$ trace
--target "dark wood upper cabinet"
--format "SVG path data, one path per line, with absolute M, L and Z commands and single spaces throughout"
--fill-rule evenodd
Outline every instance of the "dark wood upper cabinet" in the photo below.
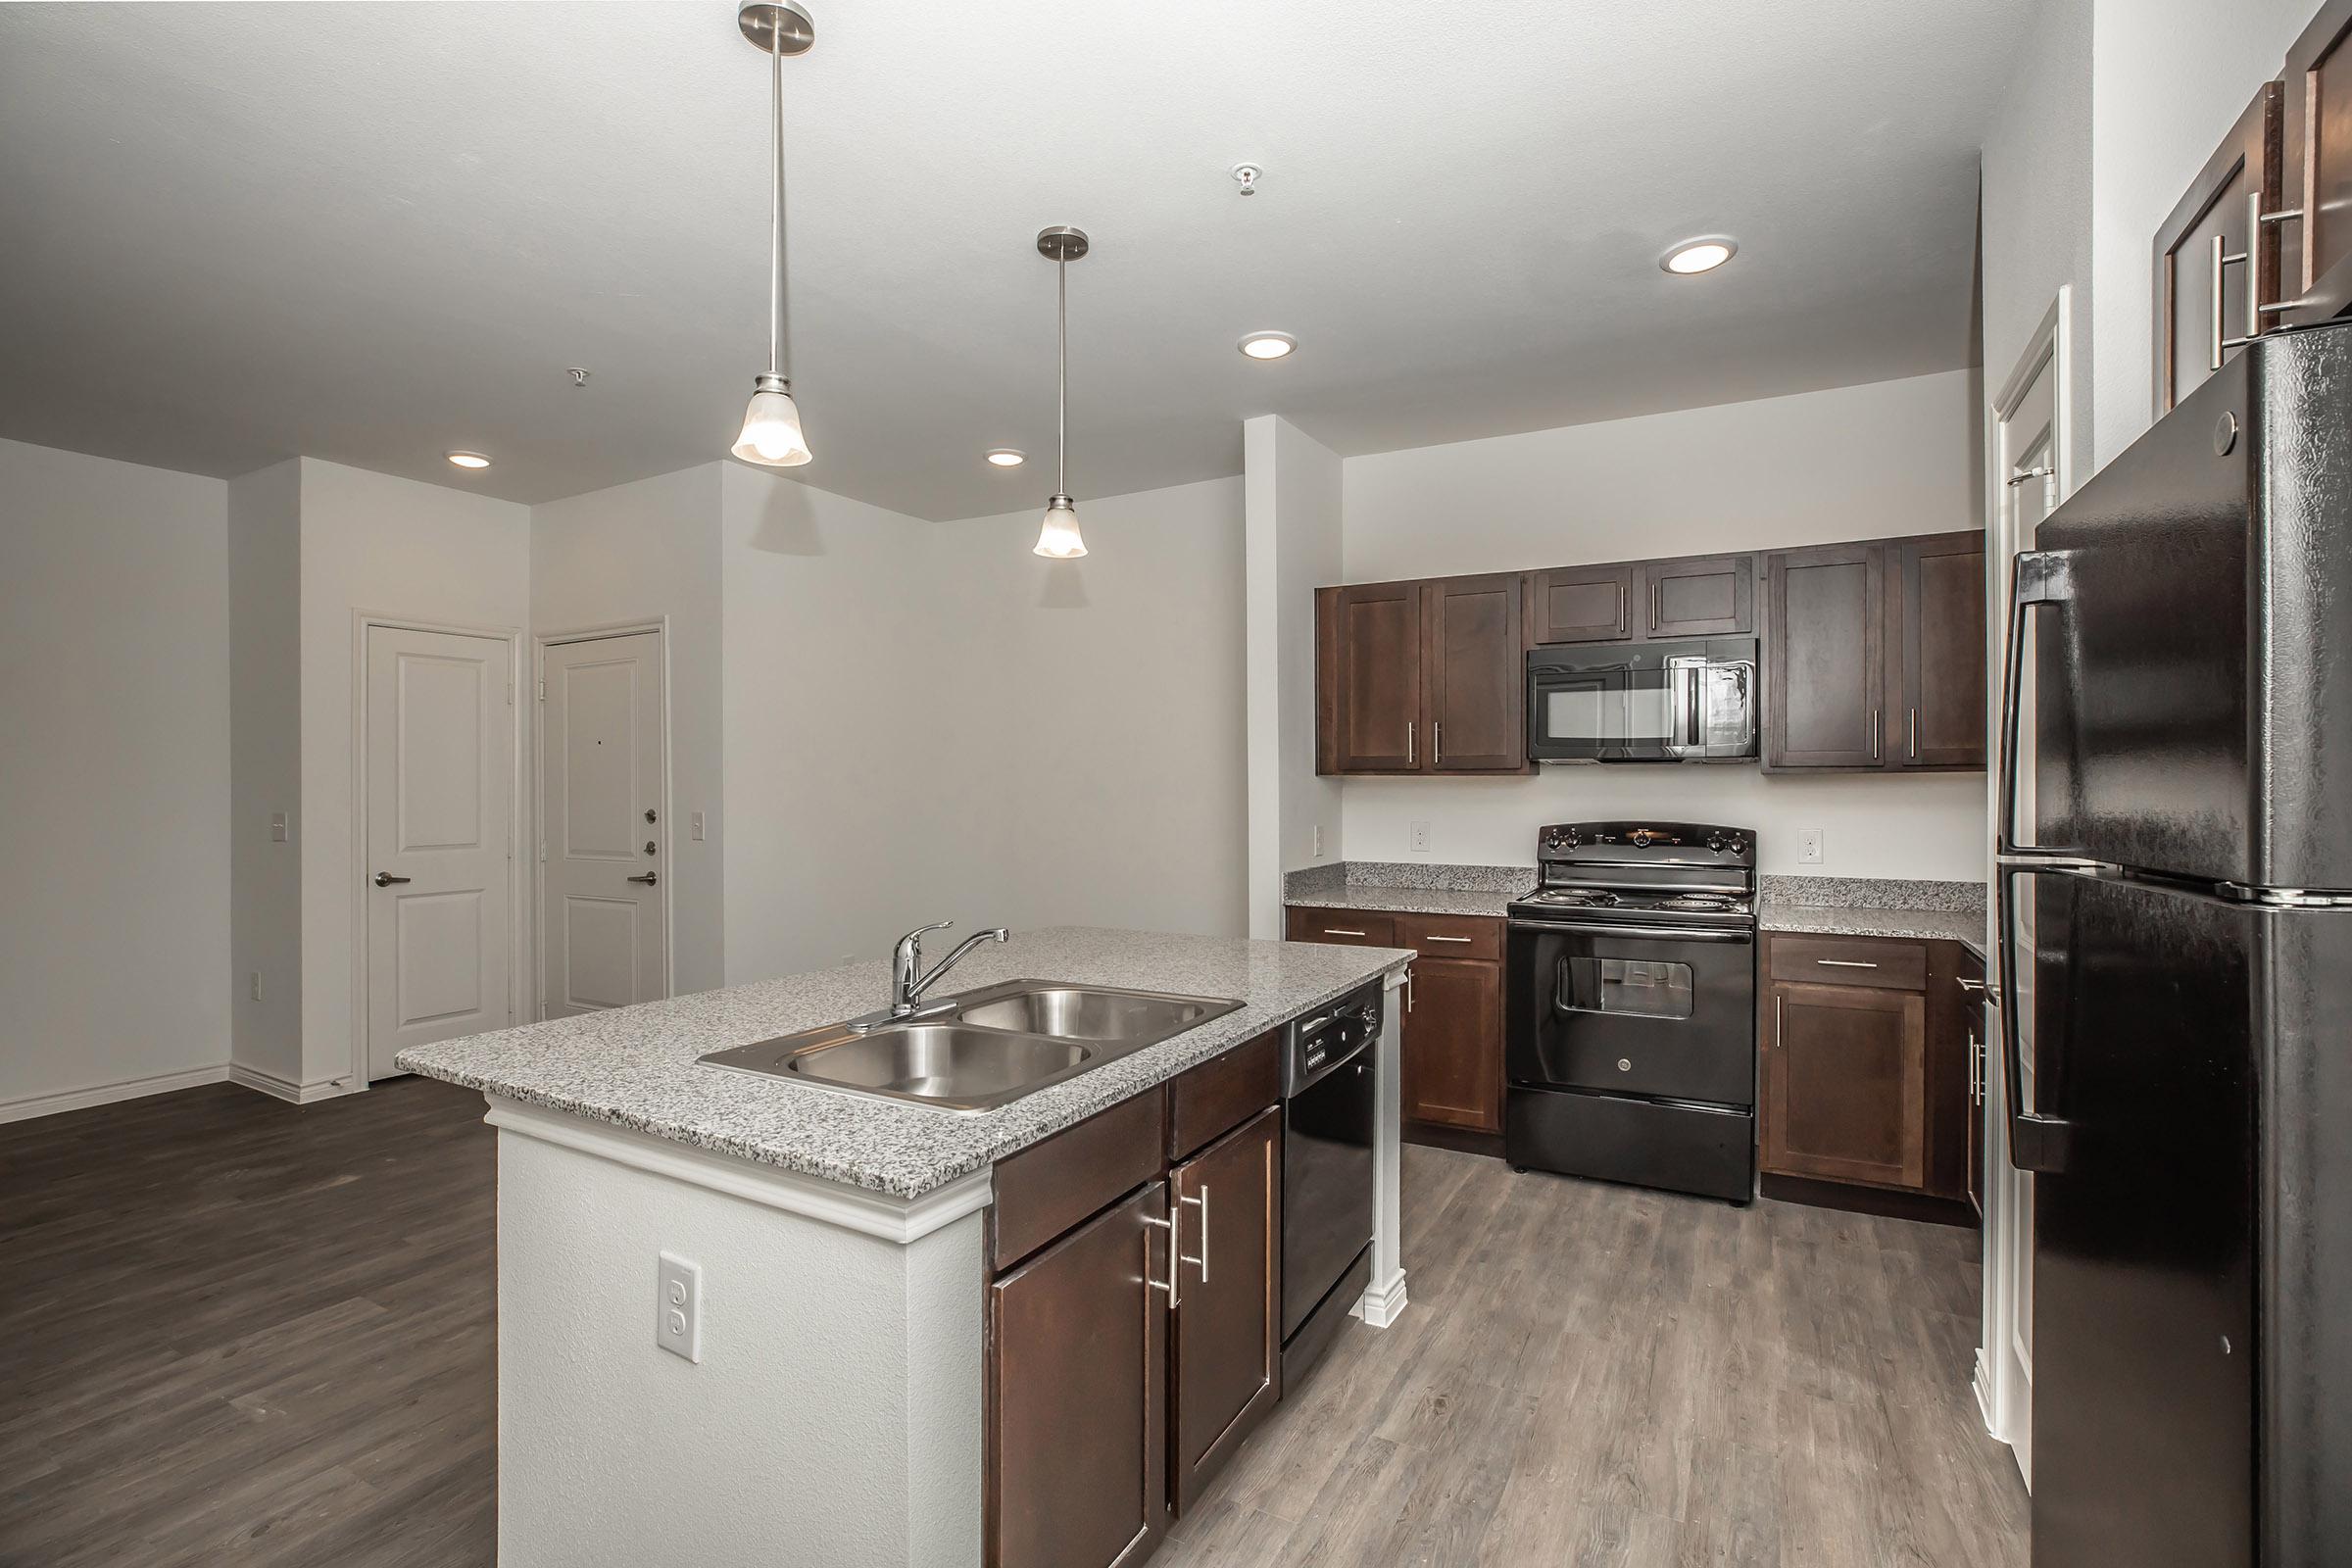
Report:
M 1887 641 L 1892 667 L 1887 685 L 1900 699 L 1901 745 L 1892 749 L 1896 765 L 1907 768 L 1984 768 L 1987 753 L 1985 565 L 1984 534 L 1971 531 L 1900 541 L 1891 548 L 1894 601 Z
M 1167 1187 L 1156 1180 L 989 1284 L 989 1449 L 993 1483 L 987 1488 L 985 1562 L 992 1568 L 1097 1568 L 1139 1563 L 1156 1547 L 1167 1523 L 1167 1296 L 1152 1282 L 1168 1280 L 1167 1233 L 1152 1223 L 1167 1218 Z
M 1769 768 L 1876 767 L 1884 763 L 1885 597 L 1886 547 L 1878 544 L 1849 544 L 1775 553 L 1766 557 L 1767 601 L 1764 765 Z
M 1428 768 L 1439 772 L 1520 771 L 1527 765 L 1524 701 L 1523 577 L 1512 574 L 1442 579 L 1425 586 L 1423 604 L 1427 627 Z
M 2284 97 L 2278 82 L 2266 82 L 2156 233 L 2152 297 L 2155 306 L 2154 407 L 2159 417 L 2179 403 L 2249 338 L 2276 327 L 2278 316 L 2257 307 L 2280 299 L 2280 223 L 2260 220 L 2281 208 Z
M 1409 1120 L 1479 1132 L 1497 1133 L 1501 1126 L 1501 965 L 1495 961 L 1433 956 L 1425 950 L 1412 968 L 1408 1010 L 1401 1022 L 1401 1114 Z
M 1763 1113 L 1761 1167 L 1766 1173 L 1922 1191 L 1928 1184 L 1927 1039 L 1924 998 L 1918 993 L 1857 986 L 1777 982 L 1769 988 L 1763 1024 Z
M 1753 630 L 1753 557 L 1739 556 L 1726 558 L 1660 561 L 1643 564 L 1640 568 L 1639 596 L 1643 608 L 1643 634 L 1650 639 L 1747 634 Z
M 1361 585 L 1323 590 L 1318 594 L 1320 659 L 1318 676 L 1326 736 L 1323 771 L 1334 773 L 1420 771 L 1426 755 L 1423 715 L 1423 584 L 1413 582 Z
M 2328 0 L 2287 54 L 2283 77 L 2282 207 L 2302 216 L 2273 223 L 2285 242 L 2282 289 L 2265 300 L 2292 299 L 2294 308 L 2269 313 L 2287 325 L 2311 324 L 2331 318 L 2352 306 L 2352 0 Z
M 1278 1303 L 1282 1115 L 1279 1106 L 1272 1105 L 1171 1172 L 1176 1197 L 1180 1260 L 1173 1333 L 1174 1448 L 1170 1463 L 1176 1513 L 1184 1514 L 1279 1397 L 1280 1318 Z
M 1632 637 L 1636 564 L 1616 564 L 1560 568 L 1533 573 L 1530 578 L 1529 607 L 1535 644 L 1553 644 L 1617 641 Z

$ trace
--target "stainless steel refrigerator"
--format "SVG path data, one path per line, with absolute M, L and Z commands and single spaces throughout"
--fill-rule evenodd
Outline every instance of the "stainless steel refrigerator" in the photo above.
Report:
M 2352 323 L 2259 339 L 2049 516 L 2014 568 L 1999 825 L 1999 997 L 2032 1009 L 2033 1103 L 2021 1104 L 2017 1031 L 2004 1029 L 2011 1158 L 2034 1179 L 2033 1563 L 2038 1568 L 2312 1568 L 2352 1563 Z M 2031 706 L 2031 805 L 2020 810 L 2019 711 Z M 2019 919 L 2032 910 L 2031 990 L 2019 990 Z M 2032 622 L 2031 693 L 2017 652 Z

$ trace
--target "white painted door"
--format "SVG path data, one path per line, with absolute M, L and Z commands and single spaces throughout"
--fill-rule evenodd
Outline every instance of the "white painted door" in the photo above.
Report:
M 513 824 L 514 735 L 510 645 L 502 639 L 373 626 L 366 632 L 367 1059 L 369 1079 L 395 1074 L 394 1055 L 407 1047 L 506 1026 L 513 1020 Z
M 668 846 L 672 831 L 666 795 L 663 650 L 659 631 L 550 645 L 544 652 L 541 737 L 542 816 L 542 1016 L 551 1018 L 659 999 L 668 995 L 667 913 Z
M 2031 1482 L 2034 1270 L 2034 1178 L 2009 1164 L 2006 1134 L 2007 1085 L 1998 1071 L 1989 1074 L 1987 1101 L 1986 1329 L 1992 1386 L 1987 1403 L 1996 1433 L 2012 1445 L 2022 1471 Z M 2037 526 L 2061 499 L 2063 425 L 2059 408 L 2061 364 L 2054 332 L 2021 363 L 2009 396 L 1996 406 L 1993 448 L 2001 613 L 1995 617 L 2001 655 L 1991 669 L 1996 682 L 2004 678 L 2008 629 L 2006 622 L 2008 563 L 2015 554 L 2033 548 Z M 2016 926 L 2005 937 L 2016 945 L 2016 993 L 1987 1023 L 1988 1031 L 2017 1030 L 2020 1079 L 2029 1104 L 2034 1076 L 2034 991 L 2035 941 L 2032 878 L 2019 882 Z M 2034 838 L 2034 624 L 2029 620 L 2021 664 L 2017 813 L 2026 840 Z M 1999 1034 L 1987 1033 L 1992 1050 L 2001 1050 Z

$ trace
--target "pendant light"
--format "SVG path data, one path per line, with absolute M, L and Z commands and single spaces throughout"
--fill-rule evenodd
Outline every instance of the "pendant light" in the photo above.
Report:
M 731 449 L 732 455 L 749 463 L 779 467 L 803 466 L 812 459 L 781 361 L 784 332 L 784 256 L 783 120 L 781 103 L 782 58 L 806 53 L 813 44 L 813 23 L 796 0 L 758 0 L 739 11 L 738 27 L 751 44 L 771 56 L 772 141 L 770 351 L 768 371 L 757 375 L 740 435 Z
M 1054 226 L 1039 232 L 1036 248 L 1056 265 L 1059 325 L 1059 395 L 1057 409 L 1057 464 L 1055 492 L 1049 500 L 1034 554 L 1054 559 L 1073 559 L 1087 555 L 1072 500 L 1066 492 L 1067 339 L 1066 265 L 1088 254 L 1088 235 L 1073 226 Z

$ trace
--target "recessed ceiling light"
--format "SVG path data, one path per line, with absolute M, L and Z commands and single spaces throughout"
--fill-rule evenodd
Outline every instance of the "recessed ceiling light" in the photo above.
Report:
M 1660 260 L 1660 267 L 1669 272 L 1687 275 L 1700 273 L 1716 269 L 1731 259 L 1737 252 L 1737 242 L 1727 237 L 1714 236 L 1687 240 L 1669 250 Z
M 1297 346 L 1297 339 L 1288 333 L 1269 331 L 1250 333 L 1240 341 L 1238 347 L 1245 356 L 1261 361 L 1279 360 L 1292 354 Z
M 447 454 L 448 462 L 458 466 L 470 469 L 480 469 L 489 467 L 491 461 L 488 457 L 478 453 L 467 451 L 452 451 Z
M 997 448 L 986 452 L 986 461 L 991 465 L 1002 467 L 1011 467 L 1020 466 L 1025 460 L 1025 454 L 1018 449 L 1006 448 Z

